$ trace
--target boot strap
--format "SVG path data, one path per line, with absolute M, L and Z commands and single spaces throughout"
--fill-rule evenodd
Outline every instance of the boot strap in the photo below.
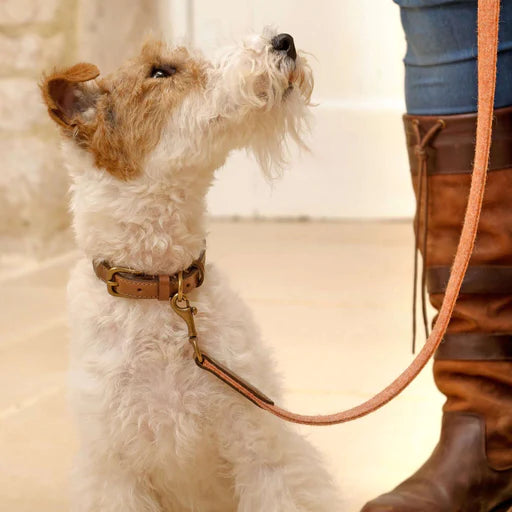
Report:
M 468 267 L 461 286 L 460 294 L 512 294 L 512 266 L 492 265 L 474 265 Z M 426 273 L 426 281 L 427 289 L 430 294 L 440 294 L 445 292 L 450 275 L 450 266 L 432 266 L 427 268 Z
M 512 333 L 503 333 L 497 334 L 465 332 L 466 333 L 446 333 L 434 356 L 434 360 L 486 361 L 512 361 Z
M 473 163 L 475 155 L 475 141 L 477 117 L 474 113 L 467 114 L 446 116 L 421 116 L 422 131 L 427 132 L 439 122 L 443 123 L 442 137 L 435 137 L 423 148 L 426 154 L 426 175 L 451 174 L 471 174 L 473 170 Z M 505 107 L 495 111 L 493 123 L 493 142 L 490 149 L 489 172 L 512 167 L 512 107 Z M 407 114 L 403 116 L 411 174 L 417 177 L 420 173 L 420 166 L 417 156 L 418 140 L 414 124 L 418 117 Z
M 434 357 L 437 360 L 498 361 L 512 360 L 512 333 L 494 333 L 465 332 L 461 333 L 446 333 Z M 486 265 L 468 267 L 460 289 L 461 294 L 503 295 L 512 294 L 512 266 Z M 450 273 L 450 266 L 434 266 L 427 269 L 427 287 L 430 294 L 441 294 L 445 292 Z

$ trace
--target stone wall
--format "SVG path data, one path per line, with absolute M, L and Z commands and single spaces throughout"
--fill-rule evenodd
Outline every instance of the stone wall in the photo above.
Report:
M 0 5 L 0 53 L 2 60 L 0 71 L 0 153 L 2 164 L 0 175 L 0 240 L 2 253 L 18 252 L 40 254 L 55 251 L 65 238 L 66 228 L 69 224 L 66 203 L 67 181 L 59 157 L 57 132 L 50 124 L 41 101 L 37 83 L 43 70 L 51 69 L 55 64 L 72 62 L 76 52 L 74 32 L 77 6 L 77 0 L 46 0 L 42 1 L 26 0 L 1 0 Z
M 102 73 L 111 71 L 122 60 L 134 52 L 148 31 L 158 32 L 166 25 L 162 20 L 165 0 L 0 0 L 0 162 L 0 258 L 20 254 L 42 257 L 70 248 L 69 219 L 67 208 L 68 180 L 60 157 L 58 133 L 46 114 L 37 85 L 43 71 L 84 60 L 90 61 L 98 65 Z

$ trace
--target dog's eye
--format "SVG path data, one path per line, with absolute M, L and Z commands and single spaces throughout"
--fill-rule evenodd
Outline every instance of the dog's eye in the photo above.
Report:
M 154 66 L 151 71 L 151 75 L 150 73 L 151 78 L 165 78 L 170 76 L 176 73 L 177 71 L 175 67 L 171 66 Z

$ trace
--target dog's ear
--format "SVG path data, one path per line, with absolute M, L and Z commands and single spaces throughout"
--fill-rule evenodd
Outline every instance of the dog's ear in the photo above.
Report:
M 72 130 L 78 124 L 83 124 L 91 116 L 86 113 L 95 107 L 97 99 L 100 95 L 99 87 L 92 81 L 99 76 L 100 72 L 95 65 L 87 63 L 79 63 L 70 68 L 44 76 L 40 84 L 44 102 L 47 106 L 50 117 L 62 127 Z

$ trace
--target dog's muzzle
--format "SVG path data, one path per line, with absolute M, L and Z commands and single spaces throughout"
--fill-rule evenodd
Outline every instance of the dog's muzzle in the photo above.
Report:
M 271 41 L 272 46 L 275 51 L 284 54 L 291 59 L 295 61 L 297 55 L 293 37 L 285 32 L 274 37 Z

